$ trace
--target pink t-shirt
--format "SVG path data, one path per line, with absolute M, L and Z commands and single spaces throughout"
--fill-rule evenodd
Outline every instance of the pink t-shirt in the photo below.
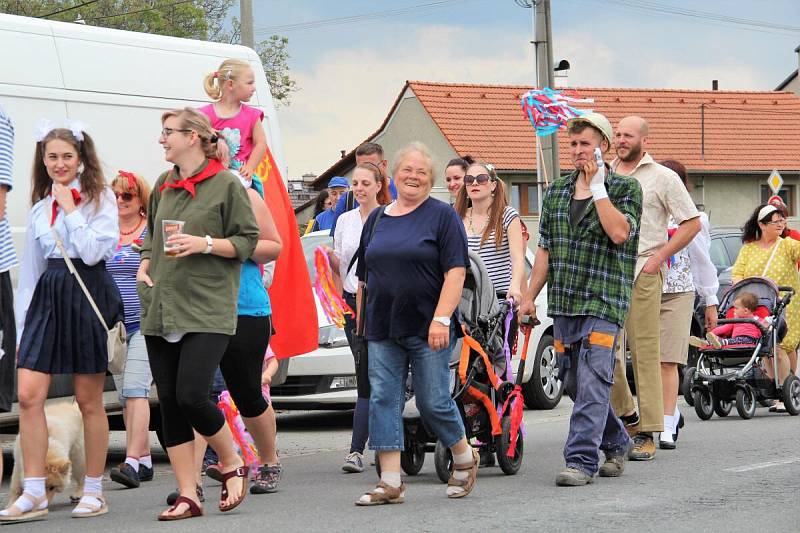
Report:
M 253 130 L 256 124 L 264 119 L 263 111 L 242 103 L 238 113 L 232 117 L 226 118 L 221 118 L 217 115 L 213 104 L 209 104 L 198 109 L 209 117 L 213 128 L 219 131 L 226 141 L 230 151 L 231 161 L 230 168 L 235 171 L 242 167 L 248 160 L 253 150 Z

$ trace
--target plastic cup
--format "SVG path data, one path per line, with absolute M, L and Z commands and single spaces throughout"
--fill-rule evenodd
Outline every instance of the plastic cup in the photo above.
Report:
M 174 220 L 162 220 L 162 231 L 164 246 L 164 252 L 167 257 L 175 257 L 179 252 L 177 245 L 168 245 L 167 242 L 170 236 L 183 233 L 183 228 L 186 221 Z

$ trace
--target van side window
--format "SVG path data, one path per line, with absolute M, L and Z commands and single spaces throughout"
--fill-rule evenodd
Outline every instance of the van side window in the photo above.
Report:
M 723 270 L 733 265 L 726 250 L 725 244 L 722 238 L 712 238 L 710 248 L 710 258 L 712 262 L 718 270 Z

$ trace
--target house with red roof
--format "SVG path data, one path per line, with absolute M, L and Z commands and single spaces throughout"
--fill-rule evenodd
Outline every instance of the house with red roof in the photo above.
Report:
M 713 225 L 741 225 L 754 207 L 772 195 L 766 181 L 773 170 L 779 170 L 785 183 L 780 192 L 794 217 L 800 214 L 797 194 L 800 177 L 800 97 L 792 92 L 600 88 L 574 88 L 580 97 L 594 99 L 593 104 L 582 104 L 607 116 L 614 127 L 626 115 L 644 116 L 650 126 L 648 151 L 656 160 L 675 159 L 687 166 L 694 188 L 692 195 L 696 203 L 707 212 Z M 510 201 L 526 219 L 529 228 L 536 228 L 540 197 L 547 184 L 537 182 L 534 130 L 521 109 L 520 99 L 530 86 L 452 84 L 410 81 L 405 84 L 382 124 L 364 140 L 381 143 L 390 161 L 394 152 L 411 141 L 421 141 L 430 148 L 438 165 L 434 193 L 443 199 L 448 198 L 442 176 L 445 164 L 452 158 L 467 154 L 478 160 L 493 164 L 510 191 Z M 335 175 L 348 176 L 356 161 L 352 150 L 315 179 L 314 186 L 319 190 Z M 561 173 L 572 172 L 572 167 L 567 150 L 567 134 L 562 130 L 558 134 Z

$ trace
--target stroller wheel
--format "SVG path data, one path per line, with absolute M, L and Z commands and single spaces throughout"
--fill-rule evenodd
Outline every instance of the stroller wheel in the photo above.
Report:
M 692 390 L 694 375 L 696 368 L 694 367 L 685 368 L 681 385 L 682 394 L 686 402 L 689 406 L 694 406 L 694 400 Z
M 756 409 L 756 403 L 755 396 L 751 388 L 747 385 L 742 388 L 739 388 L 736 393 L 736 406 L 739 416 L 743 419 L 750 419 L 755 415 Z
M 507 453 L 511 447 L 511 421 L 510 417 L 503 417 L 501 422 L 502 432 L 500 436 L 496 437 L 496 452 L 497 460 L 502 471 L 507 475 L 513 475 L 517 473 L 521 467 L 523 456 L 523 440 L 521 430 L 515 446 L 515 454 L 513 458 L 508 457 Z
M 716 414 L 720 417 L 727 417 L 731 411 L 733 406 L 733 402 L 726 400 L 724 400 L 714 397 L 712 401 L 713 403 L 713 409 Z
M 782 390 L 783 394 L 783 402 L 787 412 L 788 413 L 793 416 L 800 414 L 800 379 L 796 375 L 790 374 L 786 379 L 783 384 Z
M 435 447 L 434 453 L 435 469 L 438 477 L 442 483 L 447 483 L 453 471 L 453 465 L 452 452 L 441 441 L 437 440 Z
M 711 394 L 707 389 L 702 390 L 696 390 L 693 394 L 695 412 L 701 420 L 709 420 L 713 415 L 713 408 Z
M 405 442 L 404 444 L 405 450 L 401 452 L 400 460 L 402 469 L 407 475 L 412 476 L 417 475 L 422 468 L 425 458 L 425 445 L 417 440 L 411 433 L 405 430 Z

